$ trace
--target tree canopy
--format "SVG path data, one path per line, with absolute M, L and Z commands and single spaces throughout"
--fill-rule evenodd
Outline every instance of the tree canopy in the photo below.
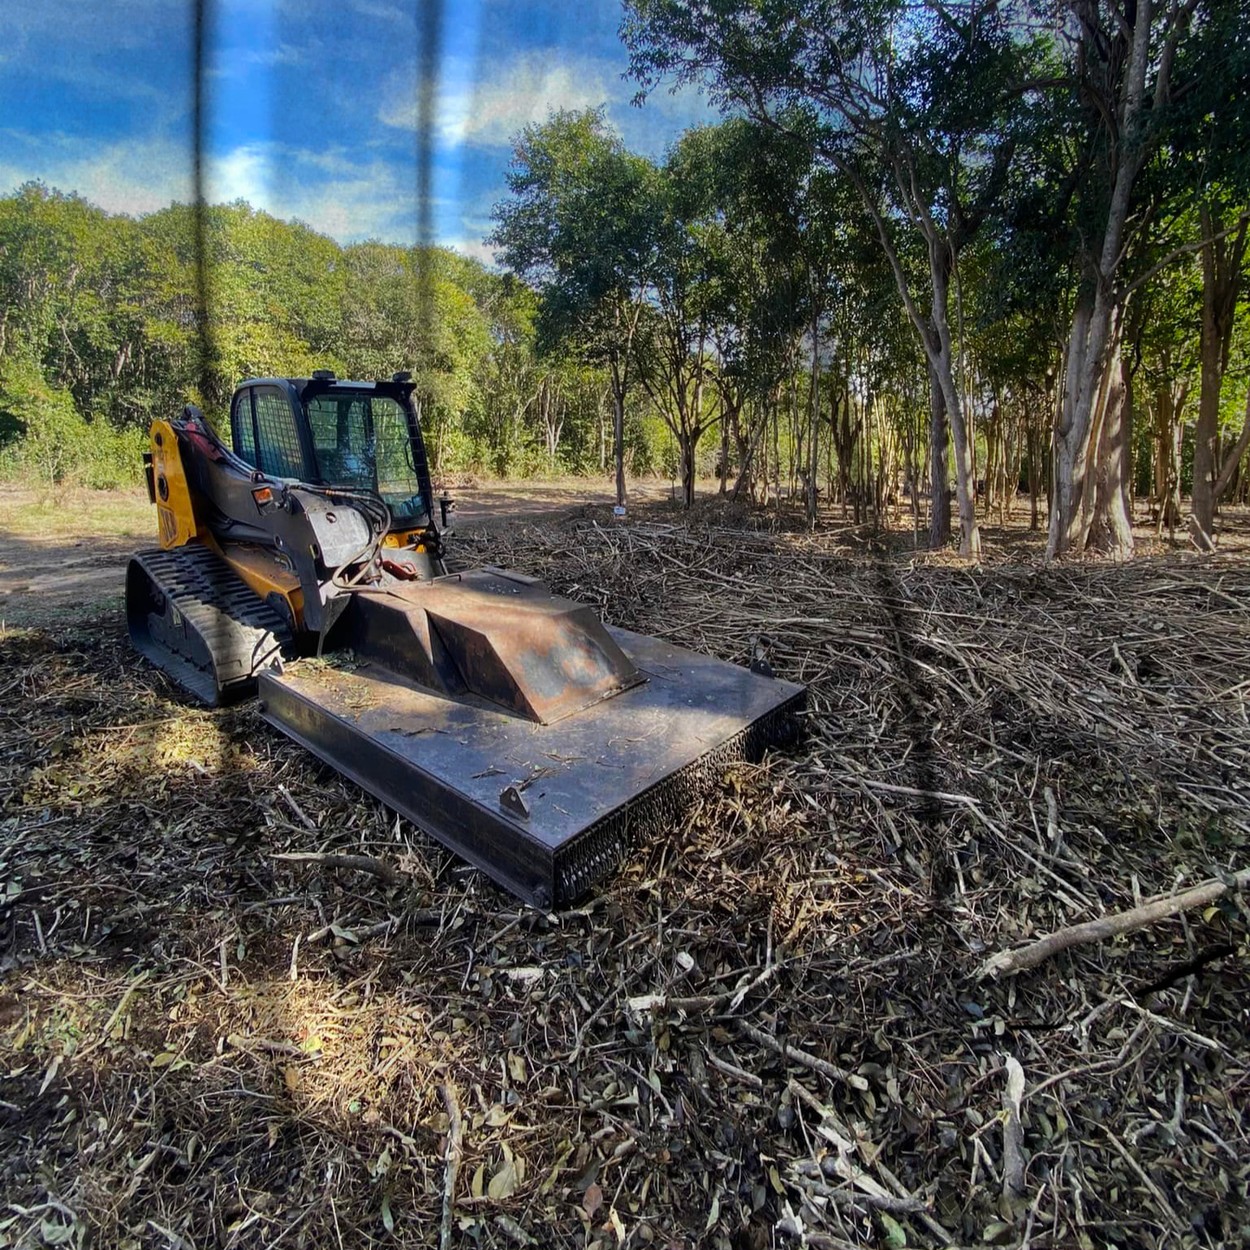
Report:
M 1250 66 L 1250 0 L 1178 0 L 1119 9 L 1100 0 L 1033 0 L 915 5 L 903 0 L 627 0 L 621 32 L 641 99 L 675 85 L 705 90 L 724 118 L 680 135 L 659 160 L 629 151 L 602 109 L 556 112 L 516 134 L 491 237 L 502 273 L 443 249 L 368 242 L 347 246 L 239 203 L 121 218 L 36 182 L 0 201 L 0 457 L 51 477 L 128 460 L 122 445 L 153 416 L 193 399 L 218 414 L 241 376 L 328 368 L 365 377 L 412 369 L 439 466 L 516 473 L 613 467 L 622 504 L 628 469 L 667 469 L 690 503 L 700 474 L 717 473 L 722 491 L 756 499 L 800 498 L 813 525 L 823 496 L 860 520 L 910 526 L 976 557 L 987 520 L 1003 520 L 1026 494 L 1031 525 L 1047 530 L 1049 554 L 1132 551 L 1134 508 L 1208 549 L 1217 543 L 1220 505 L 1250 493 L 1246 279 L 1250 256 L 1250 121 L 1243 97 Z M 36 451 L 35 425 L 70 448 L 65 454 Z M 196 293 L 198 241 L 205 251 L 203 307 Z

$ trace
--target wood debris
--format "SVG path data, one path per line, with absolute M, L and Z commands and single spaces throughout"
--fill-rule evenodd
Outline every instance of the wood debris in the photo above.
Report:
M 530 913 L 259 720 L 249 705 L 210 714 L 190 706 L 127 649 L 119 623 L 0 635 L 5 700 L 0 709 L 0 1243 L 259 1247 L 414 1245 L 745 1248 L 853 1245 L 1214 1246 L 1244 1243 L 1247 1203 L 1246 917 L 1234 892 L 1120 937 L 1071 948 L 1012 979 L 977 981 L 987 956 L 1233 872 L 1250 858 L 1250 561 L 1235 556 L 1041 568 L 1008 559 L 979 569 L 849 545 L 849 537 L 756 529 L 715 507 L 615 526 L 605 514 L 466 538 L 462 559 L 518 568 L 601 608 L 609 621 L 745 662 L 762 634 L 776 674 L 810 685 L 809 739 L 800 750 L 731 771 L 669 835 L 639 846 L 594 896 L 561 913 Z M 368 862 L 396 874 L 398 886 L 353 870 Z M 280 858 L 314 853 L 320 868 Z

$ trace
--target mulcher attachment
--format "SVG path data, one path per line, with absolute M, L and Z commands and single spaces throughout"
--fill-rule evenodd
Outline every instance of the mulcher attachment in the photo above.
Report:
M 603 627 L 591 612 L 551 595 L 543 585 L 491 569 L 385 596 L 356 596 L 351 664 L 304 664 L 260 674 L 261 715 L 516 895 L 540 909 L 571 902 L 619 865 L 628 845 L 642 836 L 671 828 L 734 760 L 758 760 L 769 746 L 790 744 L 798 737 L 805 690 L 651 637 Z M 444 695 L 411 676 L 436 660 L 450 680 L 478 671 Z M 590 635 L 578 631 L 583 611 Z M 502 669 L 515 679 L 499 683 Z M 551 715 L 535 715 L 535 703 Z
M 127 572 L 127 618 L 134 646 L 197 697 L 214 706 L 258 692 L 264 718 L 525 901 L 542 908 L 573 901 L 619 865 L 630 845 L 643 836 L 671 829 L 735 760 L 758 760 L 769 746 L 790 744 L 799 736 L 805 689 L 656 639 L 604 626 L 590 608 L 556 597 L 535 580 L 496 568 L 356 592 L 330 638 L 328 658 L 276 663 L 293 645 L 287 625 L 214 550 L 197 543 L 133 556 Z
M 290 632 L 279 614 L 255 594 L 224 560 L 206 546 L 195 543 L 169 550 L 150 550 L 135 554 L 128 564 L 126 594 L 128 632 L 134 647 L 196 697 L 215 707 L 254 694 L 258 672 L 272 665 L 291 642 Z

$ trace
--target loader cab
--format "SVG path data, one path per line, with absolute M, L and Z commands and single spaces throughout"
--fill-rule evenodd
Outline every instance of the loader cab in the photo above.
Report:
M 432 525 L 432 493 L 424 445 L 412 398 L 412 383 L 402 374 L 389 381 L 340 381 L 324 370 L 307 379 L 253 379 L 243 383 L 234 396 L 231 412 L 231 434 L 234 453 L 265 475 L 380 496 L 391 510 L 394 528 Z

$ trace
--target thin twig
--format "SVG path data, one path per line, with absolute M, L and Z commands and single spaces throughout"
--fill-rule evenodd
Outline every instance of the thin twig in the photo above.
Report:
M 439 1240 L 440 1250 L 450 1250 L 452 1243 L 456 1183 L 461 1160 L 463 1126 L 460 1108 L 454 1085 L 448 1081 L 440 1087 L 449 1122 L 445 1159 L 444 1191 Z

